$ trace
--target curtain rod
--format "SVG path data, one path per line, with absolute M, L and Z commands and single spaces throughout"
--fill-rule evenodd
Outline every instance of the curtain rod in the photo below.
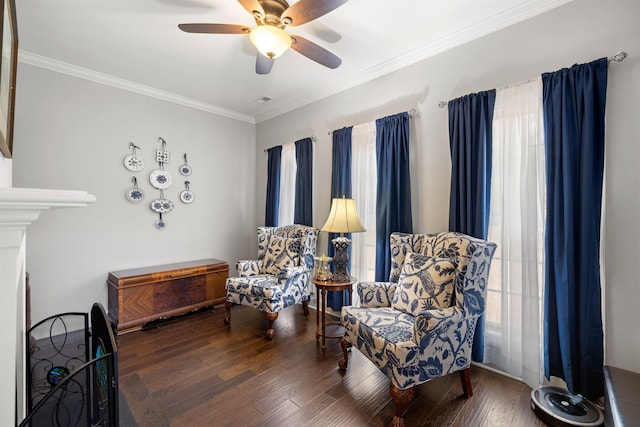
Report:
M 416 109 L 410 108 L 412 109 L 408 110 L 409 117 L 412 118 L 416 116 L 417 114 L 417 113 Z M 332 135 L 333 133 L 333 131 L 328 131 L 328 135 Z M 358 126 L 356 125 L 351 125 L 354 126 Z
M 609 64 L 613 62 L 621 62 L 628 56 L 627 52 L 623 51 L 618 52 L 612 56 L 607 58 Z M 438 107 L 443 108 L 447 106 L 448 105 L 448 101 L 441 101 L 439 102 L 438 103 Z M 505 87 L 513 86 L 511 85 L 513 84 L 502 87 L 503 88 L 507 88 Z
M 280 145 L 285 145 L 290 143 L 286 143 L 285 144 L 281 144 L 265 149 L 264 150 L 265 154 L 269 149 L 276 147 Z M 310 137 L 313 142 L 316 142 L 317 140 L 316 136 L 312 136 Z M 296 142 L 291 142 L 291 143 L 295 143 Z

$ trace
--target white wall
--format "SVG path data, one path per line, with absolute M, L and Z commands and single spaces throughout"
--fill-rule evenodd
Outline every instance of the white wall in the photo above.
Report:
M 95 300 L 107 307 L 107 273 L 115 270 L 207 258 L 225 259 L 233 267 L 235 260 L 255 255 L 255 125 L 218 116 L 20 63 L 18 72 L 13 163 L 13 186 L 85 190 L 97 197 L 97 201 L 86 209 L 49 211 L 27 230 L 27 270 L 31 276 L 32 317 L 33 323 L 53 314 L 68 311 L 88 311 Z M 149 208 L 149 202 L 160 193 L 148 183 L 149 172 L 158 166 L 154 161 L 158 137 L 164 138 L 173 160 L 166 168 L 173 176 L 174 184 L 164 195 L 174 201 L 175 209 L 165 216 L 168 228 L 159 232 L 153 225 L 158 215 Z M 130 204 L 124 197 L 125 188 L 130 187 L 132 173 L 124 168 L 122 160 L 129 152 L 129 140 L 140 146 L 147 166 L 136 176 L 148 196 L 142 205 Z M 191 205 L 183 205 L 178 198 L 179 192 L 184 189 L 184 178 L 176 171 L 184 152 L 188 153 L 188 160 L 194 171 L 189 178 L 196 199 Z
M 12 160 L 5 158 L 0 152 L 0 187 L 12 187 Z
M 257 207 L 265 206 L 266 155 L 262 149 L 310 135 L 316 135 L 314 182 L 314 225 L 321 227 L 328 214 L 330 197 L 331 138 L 326 132 L 343 127 L 368 121 L 413 108 L 417 109 L 419 115 L 412 120 L 412 183 L 414 232 L 433 232 L 447 229 L 450 176 L 447 111 L 437 107 L 438 101 L 451 99 L 470 93 L 524 81 L 542 73 L 612 55 L 620 50 L 627 50 L 630 56 L 622 63 L 612 65 L 609 72 L 607 132 L 606 187 L 606 326 L 605 330 L 606 362 L 612 365 L 640 372 L 640 316 L 637 306 L 640 296 L 634 257 L 640 237 L 640 227 L 636 221 L 640 216 L 640 169 L 637 165 L 640 157 L 640 28 L 637 18 L 640 14 L 640 2 L 629 0 L 606 2 L 595 0 L 581 0 L 434 57 L 368 83 L 259 124 L 257 128 Z M 321 233 L 320 249 L 326 248 L 326 233 Z

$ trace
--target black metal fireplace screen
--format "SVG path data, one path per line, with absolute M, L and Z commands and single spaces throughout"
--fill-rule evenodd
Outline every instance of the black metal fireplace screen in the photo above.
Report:
M 27 416 L 19 426 L 32 427 L 40 426 L 71 427 L 83 426 L 96 427 L 118 427 L 118 397 L 117 348 L 114 335 L 102 305 L 96 302 L 89 313 L 65 313 L 52 316 L 38 323 L 27 331 L 26 338 L 28 345 L 27 364 Z M 89 316 L 91 321 L 91 328 L 89 328 Z M 84 326 L 80 329 L 76 329 L 80 325 Z

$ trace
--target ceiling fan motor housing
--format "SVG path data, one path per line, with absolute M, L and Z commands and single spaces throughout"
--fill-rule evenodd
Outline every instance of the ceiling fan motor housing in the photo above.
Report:
M 283 12 L 289 8 L 289 4 L 284 0 L 258 0 L 264 11 L 265 15 L 261 23 L 257 18 L 256 21 L 259 25 L 262 23 L 281 26 L 288 25 L 292 22 L 290 20 L 286 23 L 281 22 L 281 16 Z
M 268 74 L 271 70 L 275 59 L 291 48 L 302 55 L 315 62 L 331 69 L 336 69 L 342 62 L 340 58 L 321 46 L 303 37 L 286 33 L 285 27 L 290 26 L 295 27 L 314 20 L 331 12 L 348 1 L 346 0 L 300 0 L 291 6 L 286 0 L 237 0 L 240 4 L 256 21 L 257 26 L 252 28 L 237 24 L 205 23 L 184 23 L 177 25 L 181 30 L 189 33 L 222 34 L 248 34 L 251 42 L 259 50 L 256 59 L 256 74 Z

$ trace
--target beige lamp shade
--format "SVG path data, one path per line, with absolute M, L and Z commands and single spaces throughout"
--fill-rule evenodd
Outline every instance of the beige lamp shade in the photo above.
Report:
M 278 57 L 291 47 L 292 41 L 290 36 L 285 31 L 278 27 L 271 25 L 261 25 L 251 29 L 249 36 L 251 43 L 257 48 L 260 53 L 269 58 L 274 58 Z
M 366 231 L 359 219 L 354 199 L 346 198 L 333 198 L 330 213 L 328 218 L 321 231 L 337 233 L 343 233 L 362 232 Z

